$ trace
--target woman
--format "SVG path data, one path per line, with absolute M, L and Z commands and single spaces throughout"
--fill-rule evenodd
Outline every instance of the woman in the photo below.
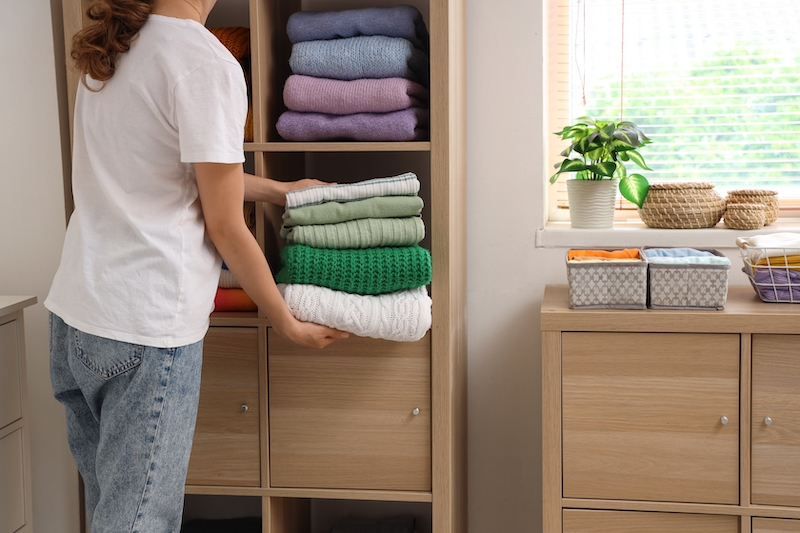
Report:
M 61 263 L 45 304 L 51 312 L 51 374 L 55 397 L 66 406 L 69 444 L 85 483 L 87 516 L 91 533 L 120 532 L 169 533 L 180 530 L 184 485 L 196 417 L 202 349 L 220 270 L 221 256 L 246 291 L 269 318 L 276 332 L 304 346 L 323 347 L 347 334 L 323 326 L 296 321 L 278 292 L 263 254 L 245 224 L 242 209 L 244 199 L 283 203 L 287 191 L 319 183 L 311 179 L 287 184 L 243 174 L 242 141 L 247 108 L 246 88 L 241 65 L 203 25 L 216 0 L 95 0 L 88 15 L 96 22 L 75 36 L 72 55 L 83 76 L 74 111 L 73 188 L 75 207 L 67 231 Z

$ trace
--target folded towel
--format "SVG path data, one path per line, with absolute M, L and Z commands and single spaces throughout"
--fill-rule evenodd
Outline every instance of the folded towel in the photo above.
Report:
M 664 257 L 718 257 L 713 252 L 685 247 L 683 248 L 650 248 L 644 249 L 644 254 L 647 258 Z
M 379 295 L 361 295 L 348 293 L 314 285 L 298 284 L 279 284 L 278 287 L 292 313 L 298 320 L 320 324 L 360 336 L 404 342 L 412 342 L 421 339 L 431 327 L 431 300 L 425 287 Z
M 568 260 L 572 260 L 578 257 L 588 257 L 609 258 L 626 259 L 624 258 L 635 259 L 640 259 L 639 253 L 638 249 L 605 250 L 600 250 L 590 249 L 584 250 L 577 249 L 568 251 Z
M 429 113 L 427 109 L 419 108 L 409 108 L 403 110 L 386 113 L 362 113 L 347 115 L 337 115 L 318 113 L 302 113 L 294 111 L 286 111 L 280 115 L 276 124 L 276 128 L 280 136 L 287 141 L 303 141 L 308 142 L 342 140 L 369 141 L 375 142 L 390 141 L 398 142 L 422 140 L 428 139 L 428 131 Z
M 419 49 L 428 50 L 429 36 L 422 16 L 416 8 L 408 5 L 391 7 L 371 7 L 338 11 L 315 12 L 311 11 L 301 11 L 293 13 L 289 18 L 287 24 L 287 34 L 292 43 L 305 41 L 337 39 L 359 36 L 382 35 L 392 37 L 401 37 L 413 42 Z
M 373 197 L 390 196 L 412 196 L 417 194 L 420 188 L 420 184 L 415 173 L 408 172 L 395 176 L 370 179 L 352 183 L 344 183 L 332 185 L 313 186 L 293 191 L 286 194 L 286 208 L 294 208 L 323 203 L 329 201 L 349 201 Z
M 751 282 L 753 286 L 763 300 L 773 302 L 777 301 L 786 302 L 800 303 L 800 272 L 788 269 L 755 269 Z M 742 269 L 747 273 L 747 268 Z
M 397 218 L 419 216 L 423 207 L 423 200 L 417 196 L 384 196 L 346 202 L 326 202 L 322 204 L 286 209 L 283 215 L 283 228 L 301 225 L 332 224 L 366 218 Z M 286 236 L 282 229 L 282 237 Z
M 293 44 L 289 62 L 292 73 L 322 78 L 330 78 L 342 80 L 354 80 L 364 78 L 388 78 L 399 77 L 417 81 L 425 87 L 429 87 L 429 64 L 427 54 L 414 46 L 412 42 L 402 38 L 374 35 L 376 36 L 360 36 L 334 40 L 317 40 L 300 42 Z
M 283 94 L 284 102 L 289 110 L 301 112 L 311 112 L 341 115 L 360 113 L 385 113 L 415 107 L 425 107 L 429 97 L 429 91 L 419 83 L 399 77 L 376 79 L 358 79 L 350 81 L 306 76 L 295 74 L 286 79 Z
M 419 246 L 337 250 L 321 249 L 295 244 L 289 244 L 282 249 L 281 256 L 283 267 L 276 276 L 276 282 L 290 284 L 310 284 L 356 294 L 381 294 L 416 288 L 430 283 L 432 274 L 430 253 Z
M 288 242 L 326 249 L 353 249 L 383 247 L 393 247 L 410 246 L 418 243 L 424 238 L 425 232 L 424 223 L 420 217 L 407 217 L 405 218 L 390 218 L 378 219 L 372 218 L 353 220 L 336 224 L 327 224 L 295 226 L 282 229 L 281 234 Z
M 766 257 L 754 263 L 758 267 L 769 267 L 788 268 L 792 270 L 800 270 L 800 255 L 791 255 L 787 256 L 778 256 Z
M 243 289 L 233 288 L 218 288 L 214 300 L 214 311 L 257 311 L 257 306 L 253 300 L 247 295 Z
M 711 255 L 712 256 L 698 256 L 676 257 L 658 257 L 648 258 L 648 262 L 651 264 L 689 265 L 730 265 L 731 263 L 727 257 L 723 257 Z
M 800 233 L 785 232 L 759 235 L 747 238 L 741 237 L 736 240 L 736 244 L 741 248 L 746 249 L 751 262 L 755 263 L 767 257 L 772 257 L 788 255 L 800 255 Z

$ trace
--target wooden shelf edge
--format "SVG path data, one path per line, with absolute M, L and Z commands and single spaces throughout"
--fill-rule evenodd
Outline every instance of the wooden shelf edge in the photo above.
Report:
M 210 326 L 248 327 L 270 326 L 268 319 L 258 316 L 258 312 L 213 312 L 210 317 Z
M 249 152 L 429 152 L 431 148 L 431 142 L 414 141 L 416 142 L 288 142 L 244 143 L 244 151 Z
M 708 514 L 778 518 L 785 518 L 800 519 L 800 508 L 777 507 L 772 506 L 719 504 L 641 501 L 584 499 L 572 498 L 562 498 L 561 509 L 587 509 L 610 510 L 645 511 L 673 512 L 699 514 Z
M 426 492 L 385 491 L 369 490 L 282 488 L 245 487 L 223 486 L 185 485 L 185 493 L 195 495 L 238 496 L 272 497 L 283 498 L 310 499 L 347 500 L 432 503 L 432 493 Z

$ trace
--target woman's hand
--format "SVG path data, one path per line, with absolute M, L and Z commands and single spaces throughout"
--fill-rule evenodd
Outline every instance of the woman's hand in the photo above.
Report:
M 245 201 L 262 201 L 271 203 L 280 206 L 284 206 L 286 202 L 286 194 L 289 192 L 315 186 L 335 185 L 335 183 L 326 182 L 314 179 L 306 178 L 295 181 L 285 182 L 264 178 L 249 174 L 245 174 Z
M 336 340 L 348 338 L 350 334 L 321 325 L 309 322 L 302 322 L 292 317 L 287 323 L 280 323 L 273 321 L 272 325 L 275 332 L 297 344 L 313 348 L 324 348 Z

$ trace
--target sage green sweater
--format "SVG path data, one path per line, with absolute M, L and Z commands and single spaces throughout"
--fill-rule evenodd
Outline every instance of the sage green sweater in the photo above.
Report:
M 418 243 L 424 238 L 425 232 L 424 223 L 420 217 L 406 217 L 404 218 L 370 218 L 347 221 L 336 224 L 325 224 L 294 226 L 282 228 L 281 235 L 287 242 L 328 249 L 349 249 L 410 246 Z

